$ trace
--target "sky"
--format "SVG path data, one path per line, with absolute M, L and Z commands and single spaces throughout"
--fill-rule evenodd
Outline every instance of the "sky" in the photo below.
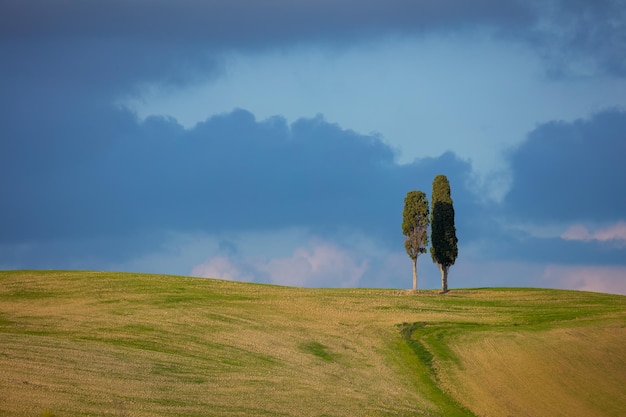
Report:
M 175 274 L 294 286 L 411 288 L 413 264 L 404 250 L 401 228 L 404 195 L 410 190 L 422 190 L 430 197 L 434 177 L 442 173 L 450 179 L 460 253 L 449 275 L 449 288 L 486 287 L 547 287 L 626 294 L 626 3 L 618 0 L 523 1 L 501 0 L 316 0 L 192 0 L 168 1 L 0 0 L 0 269 L 80 269 Z M 418 257 L 418 288 L 441 288 L 439 271 L 428 253 Z

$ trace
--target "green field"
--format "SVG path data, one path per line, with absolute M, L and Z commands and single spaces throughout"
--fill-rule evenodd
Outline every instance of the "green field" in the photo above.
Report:
M 305 289 L 183 277 L 119 273 L 0 271 L 0 416 L 526 416 L 625 416 L 626 406 L 626 296 L 542 289 L 487 289 L 453 290 L 444 296 L 432 291 L 408 291 L 373 289 Z

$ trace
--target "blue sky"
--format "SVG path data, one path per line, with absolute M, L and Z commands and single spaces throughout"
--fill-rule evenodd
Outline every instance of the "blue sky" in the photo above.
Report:
M 400 225 L 404 195 L 415 188 L 429 194 L 435 174 L 448 175 L 455 205 L 460 257 L 450 271 L 450 287 L 499 286 L 532 286 L 579 289 L 626 294 L 626 58 L 626 5 L 620 1 L 314 1 L 116 1 L 0 1 L 0 194 L 0 269 L 96 269 L 179 274 L 289 285 L 408 288 L 411 284 L 411 261 L 404 252 Z M 439 272 L 427 253 L 418 259 L 419 288 L 439 288 Z

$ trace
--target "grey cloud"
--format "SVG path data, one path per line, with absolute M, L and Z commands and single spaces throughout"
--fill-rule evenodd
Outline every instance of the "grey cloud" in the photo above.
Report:
M 417 161 L 409 165 L 396 165 L 392 150 L 377 137 L 360 135 L 327 122 L 322 118 L 301 119 L 290 125 L 280 117 L 258 122 L 249 112 L 241 110 L 211 118 L 190 130 L 185 130 L 172 119 L 153 117 L 141 123 L 124 109 L 94 107 L 83 111 L 81 118 L 72 114 L 37 125 L 36 131 L 24 131 L 18 126 L 2 141 L 0 190 L 5 202 L 0 208 L 0 238 L 5 245 L 57 240 L 90 239 L 150 233 L 162 230 L 216 233 L 224 231 L 266 230 L 288 227 L 306 227 L 321 235 L 332 235 L 342 228 L 362 230 L 390 243 L 398 239 L 402 200 L 407 189 L 420 188 L 428 192 L 433 176 L 442 172 L 450 176 L 456 203 L 473 211 L 472 195 L 463 185 L 472 168 L 452 154 Z M 468 224 L 461 215 L 460 225 Z
M 358 37 L 370 33 L 429 30 L 479 24 L 491 24 L 502 27 L 526 23 L 532 14 L 522 1 L 478 0 L 474 1 L 448 0 L 438 2 L 398 0 L 382 2 L 375 0 L 356 1 L 352 0 L 301 2 L 286 0 L 273 0 L 261 2 L 249 0 L 222 0 L 212 1 L 186 0 L 174 2 L 159 0 L 128 1 L 114 0 L 105 2 L 63 1 L 24 0 L 20 2 L 4 1 L 2 17 L 0 21 L 0 38 L 58 37 L 143 37 L 161 39 L 199 40 L 204 42 L 243 46 L 267 42 L 300 41 L 310 39 L 332 39 L 337 36 Z
M 623 220 L 626 213 L 626 170 L 623 163 L 626 152 L 626 111 L 608 110 L 597 114 L 588 120 L 578 120 L 571 123 L 553 122 L 542 125 L 529 134 L 527 140 L 511 153 L 509 158 L 513 174 L 512 188 L 505 199 L 506 211 L 520 220 L 535 222 L 585 222 L 603 223 Z
M 485 212 L 486 217 L 476 225 L 471 235 L 480 237 L 474 242 L 484 250 L 475 253 L 476 258 L 485 261 L 496 259 L 500 260 L 577 265 L 622 265 L 626 262 L 625 247 L 611 242 L 565 240 L 558 237 L 538 237 L 521 229 L 509 228 L 507 224 L 529 224 L 537 227 L 559 225 L 565 229 L 568 225 L 581 223 L 589 225 L 600 224 L 612 225 L 626 218 L 626 195 L 622 192 L 626 187 L 626 170 L 623 165 L 626 152 L 626 112 L 618 110 L 606 110 L 586 119 L 582 119 L 571 122 L 550 122 L 539 126 L 529 134 L 526 140 L 508 154 L 513 180 L 511 187 L 501 206 L 493 206 Z
M 532 30 L 524 35 L 548 61 L 550 74 L 556 77 L 571 76 L 588 76 L 600 72 L 622 77 L 626 76 L 626 3 L 620 0 L 600 0 L 596 1 L 576 0 L 557 0 L 540 3 L 535 23 L 531 26 Z
M 546 60 L 553 74 L 566 74 L 572 66 L 592 61 L 599 70 L 618 75 L 626 75 L 626 5 L 616 1 L 586 2 L 532 2 L 485 0 L 472 1 L 450 0 L 437 2 L 396 0 L 390 2 L 345 0 L 339 1 L 297 2 L 282 0 L 263 2 L 247 0 L 187 1 L 131 1 L 115 0 L 104 2 L 24 0 L 19 2 L 0 0 L 0 57 L 3 63 L 0 73 L 0 86 L 3 92 L 2 106 L 28 106 L 39 101 L 61 100 L 70 95 L 73 100 L 115 100 L 138 92 L 137 88 L 148 83 L 179 86 L 218 76 L 224 69 L 220 67 L 219 53 L 234 48 L 244 50 L 286 47 L 311 42 L 339 45 L 392 35 L 419 35 L 424 33 L 490 29 L 500 38 L 530 43 Z
M 419 35 L 424 33 L 490 29 L 498 38 L 529 42 L 548 61 L 552 75 L 562 76 L 572 72 L 575 67 L 593 65 L 600 71 L 620 76 L 626 76 L 626 4 L 619 0 L 588 1 L 584 0 L 521 1 L 475 0 L 416 1 L 394 0 L 383 2 L 376 0 L 353 0 L 298 2 L 287 0 L 256 1 L 250 0 L 184 1 L 146 0 L 133 1 L 115 0 L 104 2 L 26 0 L 18 2 L 5 0 L 0 3 L 0 39 L 4 42 L 72 42 L 92 45 L 94 49 L 112 57 L 127 50 L 134 52 L 125 56 L 131 60 L 154 61 L 154 54 L 169 55 L 192 64 L 203 61 L 202 55 L 230 48 L 261 48 L 286 46 L 306 42 L 324 42 L 335 44 L 364 40 L 387 35 Z
M 102 2 L 25 0 L 20 2 L 0 0 L 0 193 L 0 250 L 3 263 L 40 257 L 51 265 L 66 252 L 78 253 L 85 259 L 95 252 L 126 258 L 156 244 L 159 230 L 207 231 L 263 229 L 304 225 L 331 237 L 339 227 L 363 229 L 394 246 L 399 242 L 400 205 L 407 190 L 421 189 L 429 193 L 433 176 L 444 172 L 451 180 L 461 244 L 485 236 L 502 245 L 502 256 L 526 253 L 524 237 L 512 237 L 494 225 L 490 211 L 480 207 L 465 184 L 472 167 L 450 153 L 401 166 L 395 164 L 392 150 L 376 137 L 357 134 L 321 119 L 302 119 L 291 125 L 279 117 L 260 122 L 245 110 L 214 117 L 188 131 L 168 118 L 151 118 L 141 124 L 131 112 L 111 106 L 111 102 L 145 82 L 179 85 L 220 74 L 215 53 L 228 48 L 269 48 L 314 41 L 333 43 L 363 40 L 386 34 L 414 34 L 491 27 L 498 36 L 532 43 L 558 73 L 588 59 L 610 74 L 624 75 L 624 3 L 617 1 L 540 3 L 508 1 L 323 1 L 319 2 L 267 1 L 117 1 Z M 509 156 L 514 175 L 513 187 L 503 208 L 518 220 L 543 222 L 623 219 L 625 172 L 623 168 L 625 113 L 611 110 L 574 123 L 552 123 L 540 126 Z M 554 257 L 587 245 L 571 241 Z M 530 246 L 544 249 L 531 257 L 551 253 L 541 242 Z M 139 235 L 151 237 L 120 245 Z
M 137 93 L 137 88 L 146 83 L 154 82 L 166 86 L 183 86 L 201 80 L 205 80 L 220 74 L 221 69 L 212 56 L 194 45 L 163 40 L 127 38 L 112 36 L 108 38 L 91 38 L 51 39 L 45 38 L 10 40 L 0 38 L 0 56 L 3 62 L 0 81 L 3 93 L 0 104 L 8 109 L 27 110 L 29 106 L 42 106 L 46 112 L 54 112 L 60 104 L 64 106 L 84 102 L 97 101 L 109 103 L 122 97 Z

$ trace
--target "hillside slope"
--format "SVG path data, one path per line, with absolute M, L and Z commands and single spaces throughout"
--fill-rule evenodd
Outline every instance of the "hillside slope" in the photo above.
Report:
M 87 415 L 110 416 L 387 416 L 560 415 L 619 416 L 626 407 L 626 296 L 547 290 L 506 289 L 454 290 L 443 297 L 437 293 L 371 289 L 303 289 L 194 278 L 117 273 L 0 271 L 0 415 L 39 416 L 45 411 L 54 416 Z

